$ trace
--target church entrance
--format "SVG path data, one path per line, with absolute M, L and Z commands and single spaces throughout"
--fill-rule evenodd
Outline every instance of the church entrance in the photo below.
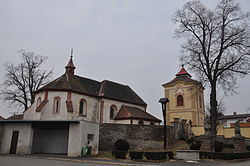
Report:
M 68 152 L 68 148 L 69 128 L 69 124 L 33 124 L 32 127 L 34 132 L 33 134 L 32 153 L 41 154 L 65 154 L 65 156 Z

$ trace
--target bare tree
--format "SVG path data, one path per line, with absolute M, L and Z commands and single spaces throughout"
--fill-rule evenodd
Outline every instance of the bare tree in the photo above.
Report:
M 243 13 L 240 9 L 240 5 L 234 0 L 222 0 L 213 11 L 202 5 L 199 1 L 195 1 L 187 2 L 182 9 L 177 11 L 173 20 L 179 26 L 176 30 L 176 38 L 185 38 L 186 40 L 182 47 L 181 61 L 187 65 L 199 78 L 204 84 L 209 86 L 210 90 L 210 115 L 211 134 L 216 136 L 217 114 L 218 105 L 217 98 L 217 90 L 218 86 L 222 87 L 225 93 L 230 92 L 235 93 L 236 81 L 238 76 L 244 77 L 250 70 L 250 40 L 248 20 L 248 13 Z
M 53 70 L 46 71 L 41 69 L 42 66 L 45 62 L 47 58 L 48 57 L 36 55 L 32 52 L 27 52 L 24 50 L 20 50 L 22 51 L 17 52 L 21 54 L 21 62 L 17 65 L 10 63 L 5 63 L 5 80 L 3 84 L 2 85 L 1 96 L 2 94 L 2 100 L 9 103 L 11 107 L 12 106 L 18 106 L 17 112 L 21 107 L 22 111 L 23 111 L 27 109 L 30 105 L 34 103 L 34 96 L 33 92 L 39 88 L 40 87 L 48 83 L 49 78 L 51 77 L 52 73 Z
M 226 106 L 224 100 L 224 98 L 219 98 L 221 99 L 217 99 L 218 103 L 217 110 L 217 115 L 218 117 L 223 116 L 226 110 Z M 207 117 L 208 116 L 210 116 L 211 109 L 210 108 L 210 104 L 208 104 L 210 103 L 206 104 L 205 109 Z

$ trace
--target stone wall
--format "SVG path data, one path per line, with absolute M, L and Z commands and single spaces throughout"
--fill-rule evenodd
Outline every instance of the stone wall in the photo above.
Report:
M 148 150 L 152 149 L 157 150 L 163 149 L 164 142 L 163 141 L 164 133 L 163 126 L 145 126 L 147 125 L 141 126 L 137 125 L 115 124 L 101 124 L 100 127 L 99 148 L 100 151 L 111 151 L 115 149 L 114 145 L 117 140 L 119 139 L 123 139 L 127 141 L 130 145 L 130 150 Z M 173 127 L 169 126 L 167 126 L 167 143 L 168 145 L 174 142 L 174 131 Z

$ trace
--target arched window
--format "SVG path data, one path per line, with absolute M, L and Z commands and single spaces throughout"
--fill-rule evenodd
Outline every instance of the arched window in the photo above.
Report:
M 79 105 L 79 115 L 87 116 L 87 103 L 85 99 L 81 99 Z
M 144 125 L 144 122 L 141 120 L 139 120 L 138 125 Z
M 178 95 L 177 98 L 177 106 L 183 106 L 184 105 L 183 100 L 183 96 L 182 95 Z
M 36 107 L 38 107 L 41 103 L 41 98 L 40 96 L 37 100 Z
M 55 113 L 59 113 L 60 110 L 60 106 L 61 98 L 57 96 L 57 97 L 54 98 L 53 109 L 54 114 Z
M 110 119 L 114 119 L 115 114 L 117 110 L 117 107 L 114 105 L 113 104 L 110 108 Z

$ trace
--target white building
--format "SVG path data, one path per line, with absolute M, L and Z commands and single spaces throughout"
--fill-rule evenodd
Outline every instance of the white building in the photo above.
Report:
M 233 126 L 234 126 L 235 122 L 236 123 L 239 119 L 241 123 L 246 123 L 250 122 L 250 114 L 237 114 L 235 111 L 233 115 L 225 115 L 218 117 L 219 120 L 221 124 L 223 124 L 224 127 L 228 127 L 229 128 Z
M 128 86 L 106 80 L 101 82 L 78 76 L 74 74 L 75 67 L 71 56 L 69 63 L 67 64 L 65 73 L 61 76 L 35 92 L 35 101 L 24 113 L 21 119 L 12 118 L 5 120 L 0 120 L 0 152 L 3 153 L 29 154 L 34 153 L 55 153 L 66 154 L 70 156 L 80 156 L 82 147 L 87 145 L 92 147 L 92 154 L 98 154 L 99 130 L 99 124 L 106 123 L 134 124 L 145 125 L 159 125 L 161 121 L 153 116 L 146 112 L 146 103 Z

